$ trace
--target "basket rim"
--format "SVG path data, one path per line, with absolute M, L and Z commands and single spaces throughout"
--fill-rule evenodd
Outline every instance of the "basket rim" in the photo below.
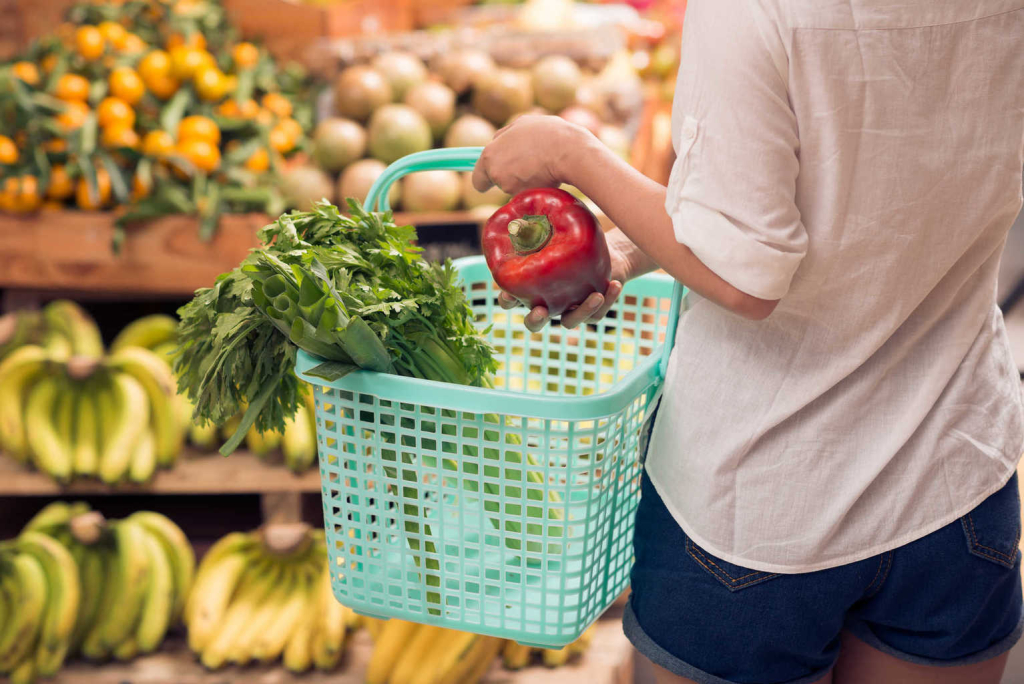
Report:
M 325 361 L 299 349 L 296 366 L 296 375 L 313 385 L 374 396 L 380 399 L 398 402 L 433 406 L 475 413 L 494 413 L 552 420 L 587 420 L 601 418 L 617 413 L 625 408 L 653 385 L 662 382 L 658 371 L 661 344 L 635 367 L 605 391 L 587 396 L 570 396 L 536 395 L 502 389 L 481 388 L 365 370 L 354 371 L 340 380 L 329 382 L 317 377 L 308 376 L 306 372 Z
M 666 346 L 663 342 L 637 362 L 636 366 L 605 390 L 588 396 L 563 396 L 531 394 L 503 389 L 481 388 L 365 370 L 355 371 L 332 383 L 306 374 L 325 360 L 298 349 L 295 372 L 302 379 L 313 385 L 375 396 L 379 399 L 440 407 L 469 412 L 495 413 L 553 420 L 588 420 L 602 418 L 620 412 L 652 386 L 663 382 L 662 364 Z M 482 254 L 456 259 L 453 264 L 460 272 L 487 266 Z M 666 273 L 648 273 L 632 281 L 654 281 L 675 282 Z M 676 325 L 674 321 L 669 323 L 670 330 Z

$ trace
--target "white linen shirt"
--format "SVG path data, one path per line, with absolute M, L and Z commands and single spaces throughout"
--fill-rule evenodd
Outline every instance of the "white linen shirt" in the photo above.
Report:
M 647 461 L 648 474 L 675 519 L 696 543 L 729 562 L 769 572 L 805 572 L 854 562 L 909 543 L 963 516 L 1009 480 L 1024 449 L 1024 398 L 996 297 L 997 268 L 1009 229 L 1020 209 L 1024 152 L 1024 0 L 689 0 L 672 124 L 677 155 L 666 197 L 676 237 L 720 277 L 751 296 L 780 301 L 772 316 L 760 322 L 743 319 L 705 300 L 697 300 L 681 321 Z

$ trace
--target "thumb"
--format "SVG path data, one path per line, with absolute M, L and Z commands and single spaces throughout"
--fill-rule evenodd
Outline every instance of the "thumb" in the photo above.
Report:
M 491 188 L 494 184 L 485 169 L 485 159 L 482 155 L 474 167 L 472 175 L 472 183 L 475 189 L 480 192 L 484 192 Z

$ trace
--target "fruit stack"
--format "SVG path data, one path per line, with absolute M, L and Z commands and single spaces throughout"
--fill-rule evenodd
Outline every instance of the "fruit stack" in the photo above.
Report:
M 159 467 L 171 467 L 179 456 L 184 436 L 180 404 L 176 399 L 175 384 L 169 365 L 158 354 L 144 348 L 121 343 L 106 357 L 95 324 L 72 302 L 56 302 L 46 307 L 43 315 L 50 327 L 40 344 L 22 344 L 0 361 L 0 449 L 21 462 L 30 462 L 62 484 L 77 476 L 96 477 L 111 485 L 127 480 L 139 483 L 148 481 Z
M 563 55 L 545 55 L 528 69 L 513 69 L 497 65 L 488 52 L 472 49 L 439 50 L 426 64 L 418 55 L 402 50 L 383 51 L 364 64 L 349 65 L 336 76 L 333 92 L 335 116 L 320 121 L 313 134 L 314 159 L 325 172 L 339 174 L 335 197 L 364 199 L 370 186 L 386 166 L 402 156 L 434 147 L 486 146 L 497 129 L 524 113 L 554 113 L 585 127 L 625 158 L 629 155 L 630 140 L 624 127 L 633 112 L 620 112 L 614 105 L 619 101 L 613 96 L 625 86 L 638 88 L 638 78 L 625 51 L 613 58 L 600 73 L 587 73 L 575 60 Z M 392 206 L 407 211 L 447 211 L 462 206 L 486 216 L 508 199 L 498 188 L 481 194 L 473 189 L 469 175 L 449 171 L 429 171 L 410 175 L 394 186 L 389 197 Z M 333 196 L 329 177 L 302 169 L 301 174 L 312 196 Z
M 195 214 L 201 221 L 202 237 L 210 237 L 222 212 L 261 210 L 275 215 L 284 207 L 277 183 L 279 166 L 303 145 L 306 130 L 312 123 L 312 84 L 298 67 L 280 68 L 266 51 L 249 42 L 238 42 L 218 0 L 107 0 L 75 3 L 67 12 L 67 21 L 29 47 L 14 64 L 0 69 L 0 211 L 24 214 L 71 204 L 84 211 L 131 205 L 131 210 L 118 218 L 119 225 L 173 213 Z
M 196 569 L 192 549 L 182 530 L 162 514 L 142 511 L 118 521 L 108 521 L 82 503 L 54 502 L 38 513 L 26 526 L 18 538 L 0 547 L 0 595 L 7 598 L 8 619 L 0 621 L 4 636 L 0 636 L 0 671 L 10 671 L 12 682 L 33 682 L 36 676 L 52 676 L 67 657 L 79 654 L 91 660 L 127 659 L 157 650 L 169 629 L 179 621 Z
M 302 524 L 268 526 L 257 532 L 228 534 L 211 547 L 199 567 L 194 589 L 185 610 L 189 646 L 207 668 L 216 669 L 228 664 L 267 663 L 281 658 L 286 668 L 294 672 L 304 672 L 313 667 L 323 670 L 334 670 L 343 656 L 347 633 L 358 625 L 359 617 L 336 602 L 331 592 L 323 532 Z
M 548 667 L 558 667 L 567 663 L 571 657 L 580 655 L 587 650 L 595 628 L 590 628 L 574 643 L 561 649 L 543 649 L 524 646 L 512 641 L 394 619 L 385 622 L 364 617 L 368 629 L 375 639 L 374 649 L 366 673 L 366 684 L 477 684 L 488 671 L 498 654 L 503 654 L 503 663 L 508 670 L 519 670 L 531 664 L 535 655 L 541 654 L 540 660 Z
M 249 450 L 266 462 L 276 462 L 276 455 L 279 450 L 284 464 L 294 473 L 299 474 L 308 470 L 313 466 L 317 456 L 316 441 L 315 410 L 312 387 L 306 385 L 305 402 L 299 406 L 294 416 L 286 420 L 283 432 L 275 431 L 260 433 L 253 426 L 246 435 L 246 445 Z M 227 425 L 224 431 L 227 435 L 224 440 L 232 434 L 226 429 L 235 426 Z

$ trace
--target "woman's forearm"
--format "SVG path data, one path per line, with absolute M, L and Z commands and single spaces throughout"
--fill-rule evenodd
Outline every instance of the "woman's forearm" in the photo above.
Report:
M 735 288 L 708 268 L 687 247 L 676 240 L 671 219 L 665 210 L 666 188 L 636 170 L 593 137 L 589 138 L 573 152 L 563 156 L 559 176 L 579 189 L 599 206 L 621 232 L 644 256 L 636 255 L 637 275 L 659 266 L 674 278 L 702 296 L 745 317 L 761 320 L 770 314 L 776 303 L 751 296 Z M 615 235 L 609 234 L 610 241 L 618 239 Z

